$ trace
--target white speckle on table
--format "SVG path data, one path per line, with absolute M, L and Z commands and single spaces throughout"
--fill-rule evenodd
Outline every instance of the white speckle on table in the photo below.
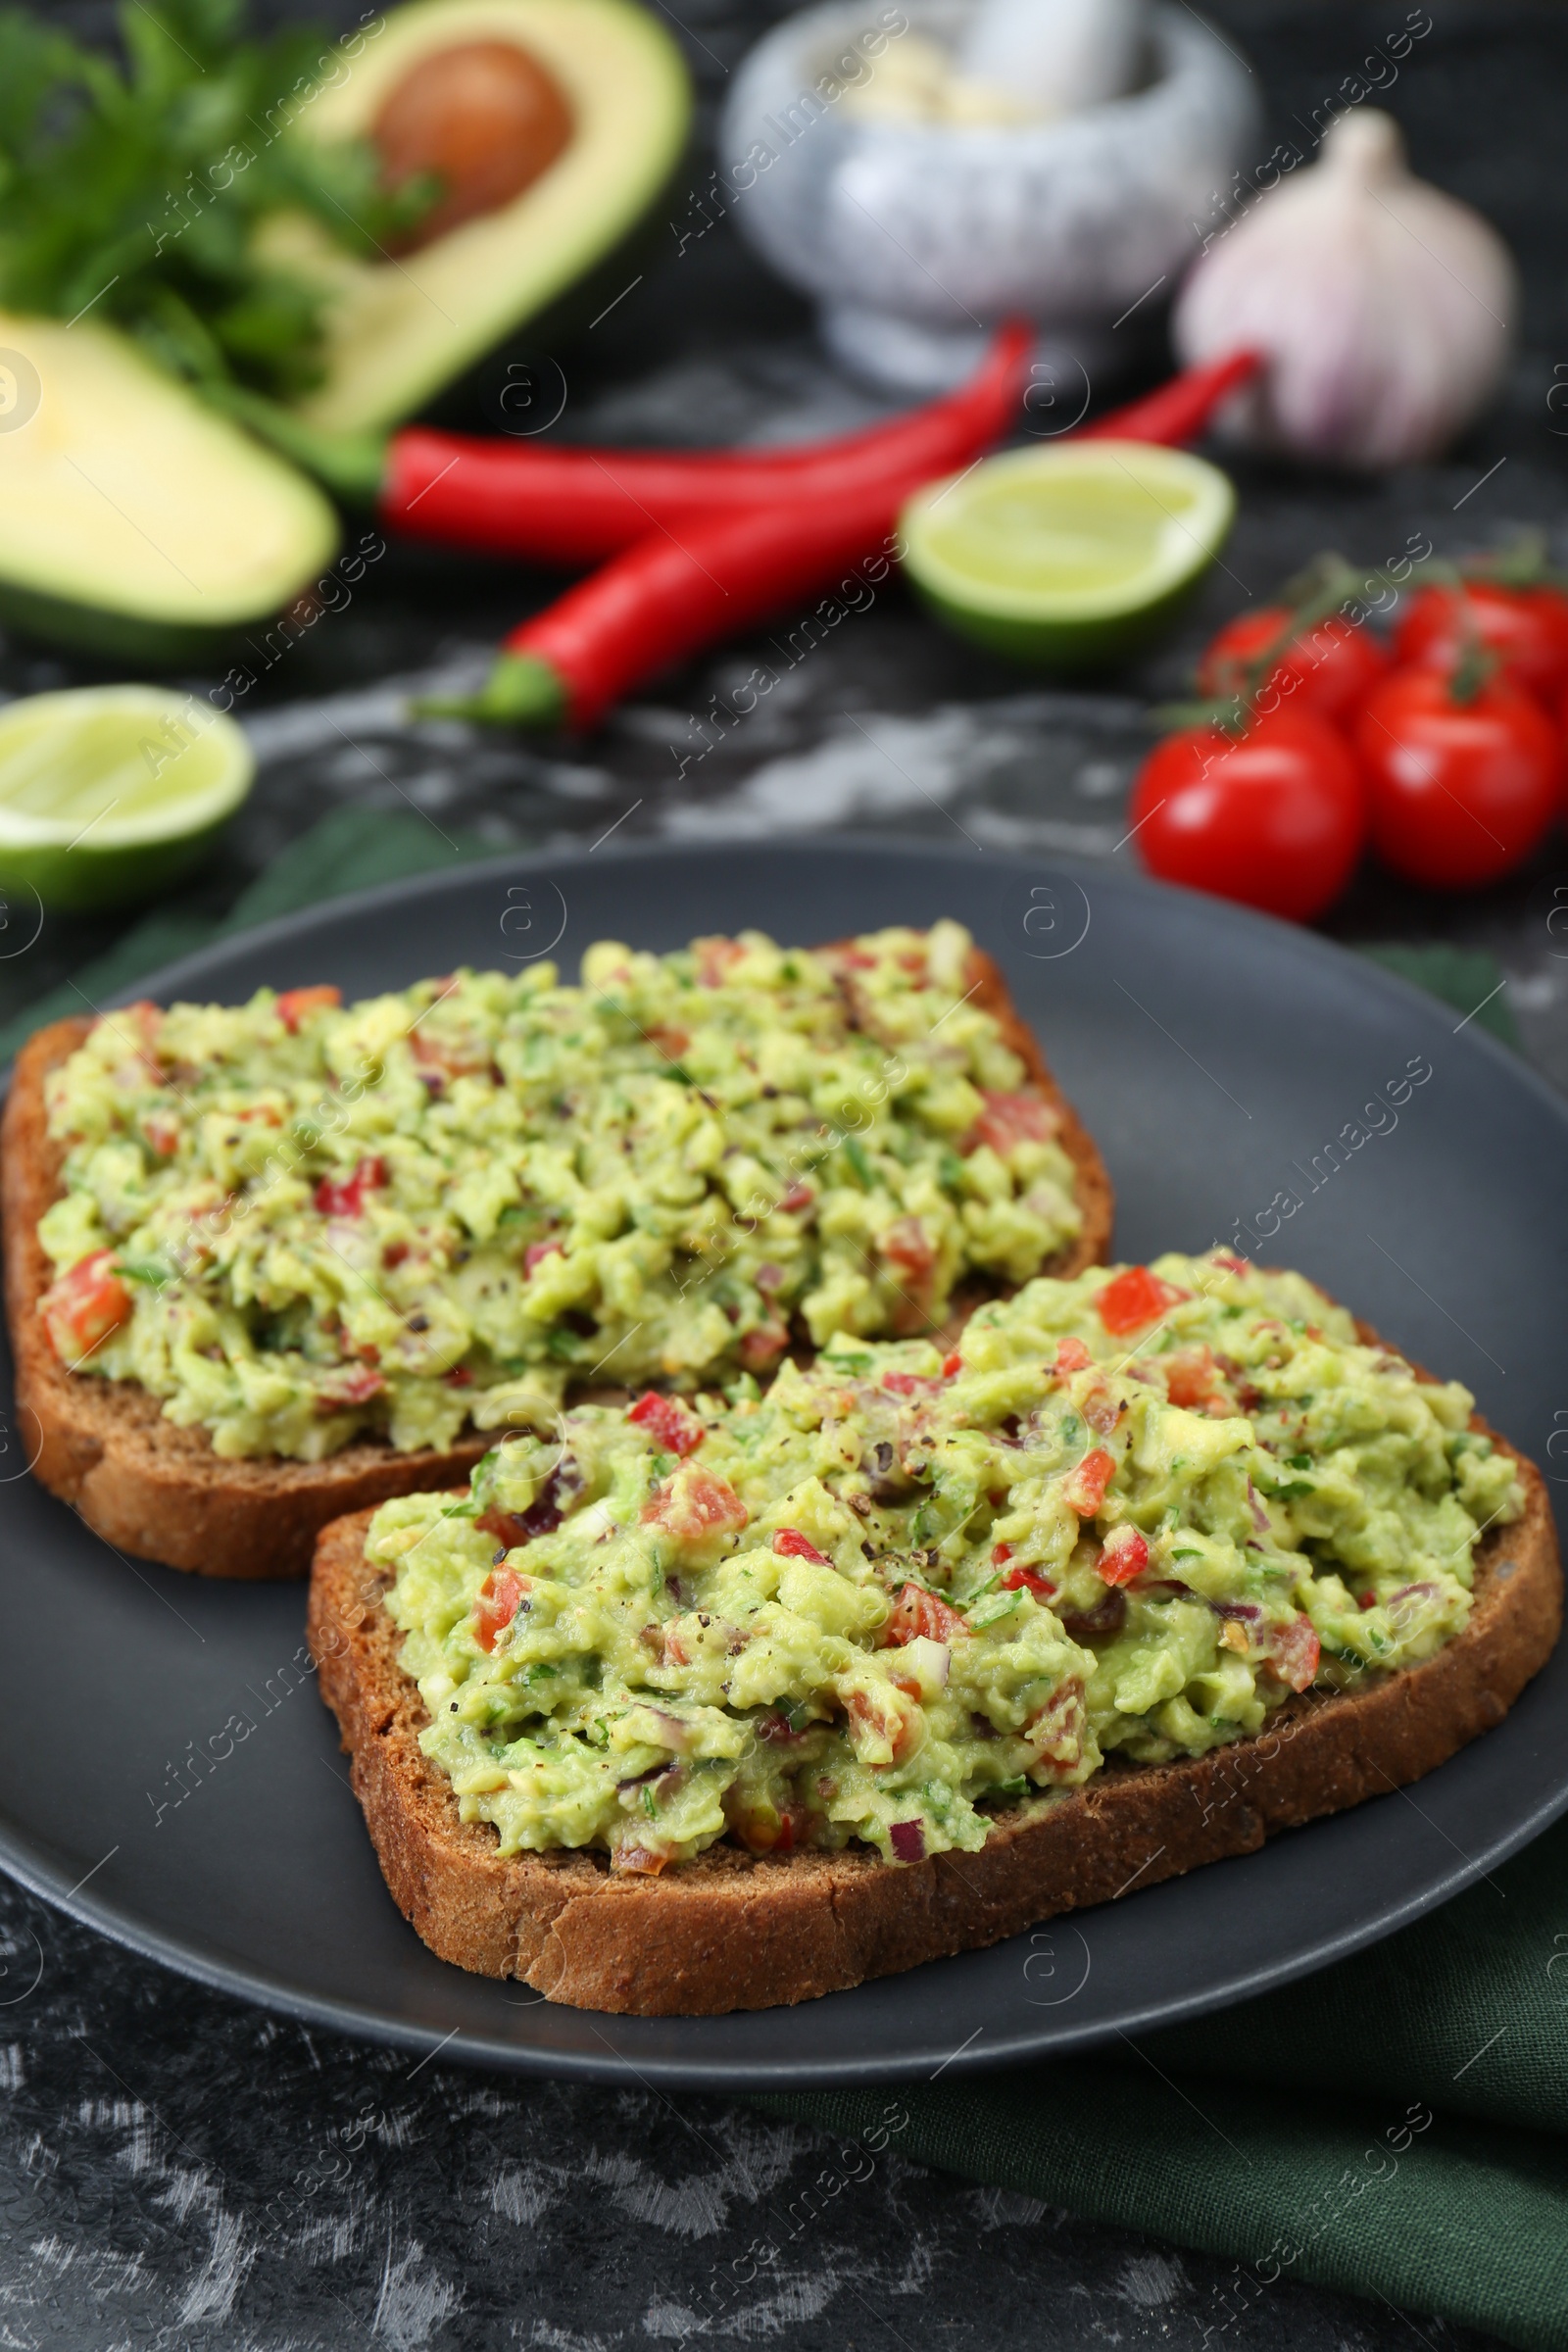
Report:
M 683 2237 L 694 2238 L 712 2234 L 722 2228 L 734 2188 L 722 2175 L 692 2176 L 672 2182 L 635 2157 L 619 2153 L 604 2156 L 595 2151 L 589 2155 L 582 2169 L 584 2179 L 601 2182 L 612 2190 L 613 2202 L 632 2219 L 648 2223 Z
M 1152 2308 L 1171 2300 L 1189 2286 L 1180 2261 L 1153 2251 L 1130 2257 L 1122 2268 L 1115 2291 L 1125 2299 L 1142 2307 Z
M 472 660 L 463 663 L 460 677 L 450 665 L 383 680 L 376 685 L 251 712 L 235 711 L 259 762 L 328 749 L 364 734 L 403 733 L 408 724 L 408 703 L 418 697 L 475 691 L 483 679 L 483 667 Z
M 526 2341 L 539 2352 L 609 2352 L 609 2346 L 620 2340 L 619 2331 L 608 2338 L 597 2334 L 584 2334 L 556 2327 L 547 2322 L 539 2321 L 534 2323 Z
M 1510 978 L 1510 997 L 1515 1008 L 1530 1012 L 1548 1010 L 1563 994 L 1564 977 L 1548 972 L 1541 972 L 1532 975 Z
M 241 2284 L 260 2249 L 246 2246 L 243 2225 L 237 2217 L 220 2208 L 213 2215 L 211 2240 L 206 2260 L 187 2289 L 178 2310 L 179 2321 L 186 2325 L 227 2319 Z
M 0 2045 L 0 2090 L 18 2090 L 24 2086 L 24 2081 L 22 2047 L 19 2043 Z
M 886 817 L 944 804 L 979 783 L 991 769 L 1028 750 L 1027 741 L 1010 728 L 989 726 L 975 710 L 947 709 L 920 719 L 876 712 L 845 722 L 812 750 L 765 761 L 734 792 L 693 807 L 670 808 L 663 829 L 680 837 L 719 832 L 744 837 L 816 830 L 863 817 Z
M 463 2292 L 432 2270 L 420 2272 L 424 2245 L 414 2238 L 395 2259 L 389 2237 L 371 2331 L 398 2352 L 421 2352 L 436 2328 L 463 2306 Z
M 493 2210 L 507 2220 L 519 2226 L 532 2227 L 561 2193 L 561 2185 L 546 2168 L 537 2164 L 504 2167 L 492 2183 L 489 2200 Z
M 1018 2192 L 997 2187 L 983 2187 L 973 2192 L 972 2201 L 979 2217 L 981 2228 L 986 2230 L 1034 2225 L 1044 2218 L 1049 2209 L 1041 2201 Z

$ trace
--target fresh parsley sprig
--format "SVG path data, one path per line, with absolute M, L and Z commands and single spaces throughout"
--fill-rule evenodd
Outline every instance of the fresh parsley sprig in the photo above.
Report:
M 303 213 L 349 252 L 371 255 L 424 209 L 433 191 L 420 185 L 390 196 L 378 187 L 378 160 L 368 142 L 325 142 L 288 134 L 318 85 L 331 38 L 297 26 L 258 42 L 245 37 L 245 0 L 127 0 L 119 15 L 123 63 L 82 46 L 22 8 L 0 9 L 0 306 L 73 320 L 87 314 L 126 329 L 166 369 L 196 382 L 242 384 L 283 400 L 319 381 L 323 288 L 260 252 L 256 230 L 266 218 Z

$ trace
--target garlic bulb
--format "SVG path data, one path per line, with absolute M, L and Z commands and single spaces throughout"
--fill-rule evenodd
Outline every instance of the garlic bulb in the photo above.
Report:
M 1266 368 L 1256 387 L 1239 399 L 1229 420 L 1240 437 L 1312 460 L 1367 470 L 1432 458 L 1473 418 L 1496 387 L 1506 364 L 1517 301 L 1517 280 L 1507 247 L 1478 214 L 1409 174 L 1399 132 L 1390 116 L 1365 108 L 1342 118 L 1329 132 L 1319 165 L 1279 184 L 1211 244 L 1184 283 L 1172 322 L 1177 351 L 1186 365 L 1248 347 L 1263 353 Z

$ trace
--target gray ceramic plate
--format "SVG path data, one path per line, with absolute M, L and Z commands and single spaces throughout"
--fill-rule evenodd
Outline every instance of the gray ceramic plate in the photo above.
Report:
M 1568 1804 L 1568 1646 L 1558 1653 L 1502 1726 L 1415 1788 L 1033 1935 L 793 2009 L 706 2020 L 634 2021 L 572 2011 L 445 1966 L 422 1946 L 387 1897 L 303 1649 L 303 1589 L 232 1587 L 122 1560 L 24 1476 L 14 1434 L 1 1460 L 0 1616 L 9 1693 L 0 1715 L 0 1861 L 36 1891 L 171 1967 L 295 2016 L 455 2058 L 525 2070 L 716 2086 L 868 2081 L 1019 2061 L 1198 2013 L 1304 1972 L 1389 1933 L 1491 1870 Z M 1312 936 L 1129 879 L 837 838 L 813 845 L 502 861 L 368 895 L 259 930 L 154 975 L 142 993 L 240 1000 L 258 985 L 336 981 L 352 997 L 452 967 L 555 953 L 569 970 L 586 943 L 606 934 L 657 949 L 750 924 L 805 942 L 952 913 L 995 953 L 1109 1163 L 1119 1193 L 1118 1254 L 1231 1241 L 1308 1272 L 1421 1360 L 1471 1385 L 1488 1416 L 1551 1471 L 1553 1430 L 1567 1428 L 1568 1109 L 1472 1023 Z M 1431 1071 L 1401 1102 L 1390 1086 L 1413 1067 Z

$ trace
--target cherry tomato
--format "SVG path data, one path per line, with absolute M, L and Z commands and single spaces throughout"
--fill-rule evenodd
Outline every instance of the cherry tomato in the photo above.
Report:
M 1266 607 L 1239 616 L 1218 633 L 1201 657 L 1196 675 L 1200 693 L 1207 697 L 1261 696 L 1263 710 L 1283 706 L 1309 711 L 1336 724 L 1351 724 L 1367 695 L 1392 665 L 1384 644 L 1365 627 L 1333 614 L 1296 637 L 1249 695 L 1249 670 L 1291 626 L 1291 611 L 1282 607 Z
M 1435 888 L 1479 888 L 1513 870 L 1539 843 L 1557 808 L 1564 758 L 1555 727 L 1532 698 L 1496 675 L 1468 700 L 1456 700 L 1449 680 L 1436 669 L 1410 668 L 1395 672 L 1370 699 L 1355 738 L 1368 794 L 1373 846 L 1386 864 L 1408 879 Z
M 1146 761 L 1131 796 L 1130 816 L 1148 868 L 1162 879 L 1228 898 L 1291 919 L 1310 921 L 1337 898 L 1354 868 L 1365 835 L 1365 798 L 1352 755 L 1341 735 L 1312 711 L 1288 708 L 1255 720 L 1239 740 L 1211 727 L 1189 728 L 1164 739 Z
M 1568 688 L 1568 596 L 1550 587 L 1510 588 L 1488 582 L 1473 582 L 1461 588 L 1435 585 L 1418 592 L 1400 617 L 1395 638 L 1397 662 L 1451 671 L 1474 639 L 1499 657 L 1501 668 L 1516 686 L 1552 703 Z

